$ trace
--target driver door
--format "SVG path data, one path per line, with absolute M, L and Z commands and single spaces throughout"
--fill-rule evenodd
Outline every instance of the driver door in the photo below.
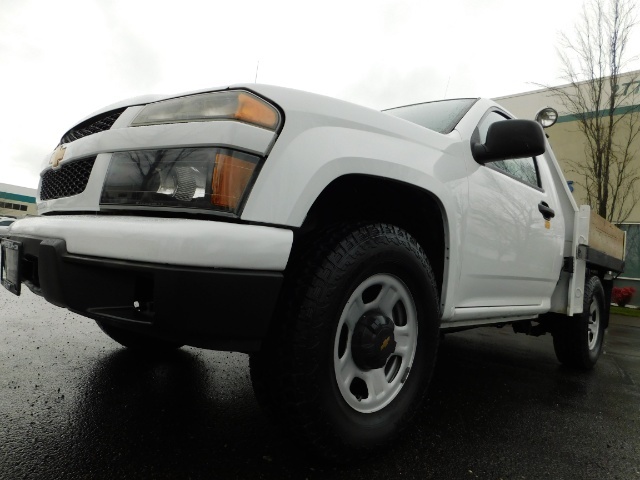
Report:
M 485 307 L 530 306 L 532 311 L 547 308 L 559 276 L 562 260 L 564 226 L 548 168 L 542 156 L 486 163 L 482 165 L 476 162 L 469 151 L 467 162 L 469 177 L 469 205 L 463 245 L 463 258 L 460 281 L 456 297 L 456 312 L 462 312 L 458 309 Z M 491 110 L 483 117 L 474 133 L 474 141 L 485 142 L 487 130 L 492 123 L 509 120 L 506 114 L 498 110 Z M 555 217 L 547 220 L 543 215 L 543 205 L 554 210 Z

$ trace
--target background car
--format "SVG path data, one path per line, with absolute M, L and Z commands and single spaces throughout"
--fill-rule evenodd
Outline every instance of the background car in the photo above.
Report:
M 15 218 L 7 217 L 0 217 L 0 236 L 7 234 L 9 230 L 10 225 L 16 220 Z

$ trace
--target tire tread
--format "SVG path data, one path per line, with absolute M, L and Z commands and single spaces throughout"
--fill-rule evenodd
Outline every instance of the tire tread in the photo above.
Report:
M 597 353 L 590 352 L 585 338 L 591 300 L 596 295 L 601 303 L 601 316 L 605 315 L 607 310 L 604 304 L 604 290 L 600 279 L 596 276 L 589 276 L 585 281 L 583 313 L 572 317 L 561 318 L 553 334 L 554 349 L 559 362 L 568 367 L 583 370 L 588 370 L 594 367 L 601 352 L 603 343 L 605 318 L 601 318 L 600 337 Z
M 369 242 L 381 246 L 393 245 L 406 249 L 419 260 L 426 275 L 426 280 L 433 292 L 437 292 L 436 282 L 425 254 L 417 242 L 405 231 L 393 225 L 382 223 L 341 225 L 328 229 L 304 250 L 288 273 L 281 304 L 281 313 L 267 343 L 265 351 L 252 355 L 251 364 L 252 380 L 259 403 L 265 407 L 270 416 L 276 416 L 290 434 L 312 447 L 313 451 L 320 456 L 335 462 L 340 462 L 366 452 L 354 445 L 345 445 L 322 413 L 320 385 L 314 381 L 319 365 L 313 360 L 327 340 L 326 327 L 315 322 L 317 318 L 331 316 L 330 305 L 322 300 L 341 294 L 337 290 L 340 281 L 367 251 L 361 245 Z M 406 427 L 425 394 L 428 383 L 427 378 L 417 399 L 398 421 L 399 427 L 397 434 Z M 435 304 L 439 315 L 439 307 L 436 297 Z

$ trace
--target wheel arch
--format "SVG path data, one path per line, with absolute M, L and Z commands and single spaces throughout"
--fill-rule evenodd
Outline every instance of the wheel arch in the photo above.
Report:
M 301 226 L 294 237 L 293 256 L 312 240 L 318 231 L 336 224 L 354 222 L 384 222 L 394 224 L 410 233 L 422 247 L 427 255 L 436 279 L 439 294 L 442 299 L 446 276 L 448 243 L 449 236 L 446 229 L 448 224 L 444 207 L 436 195 L 415 185 L 392 179 L 360 174 L 348 174 L 337 178 L 327 185 L 311 206 Z

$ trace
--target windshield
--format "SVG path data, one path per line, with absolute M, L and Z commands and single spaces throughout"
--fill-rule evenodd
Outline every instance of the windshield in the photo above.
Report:
M 451 132 L 460 120 L 478 99 L 452 99 L 411 105 L 384 110 L 384 112 L 403 119 L 443 134 L 447 134 Z

